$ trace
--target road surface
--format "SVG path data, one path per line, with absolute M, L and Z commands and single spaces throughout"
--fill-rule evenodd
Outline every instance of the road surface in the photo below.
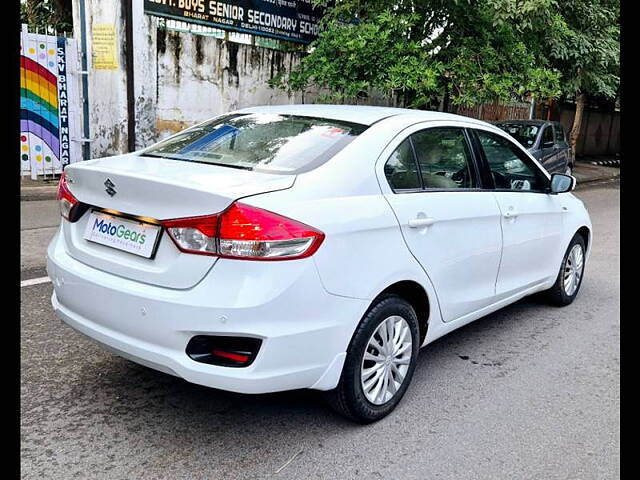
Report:
M 111 355 L 54 318 L 50 305 L 51 283 L 22 287 L 21 467 L 23 479 L 59 478 L 314 479 L 389 478 L 418 479 L 615 479 L 619 477 L 620 430 L 619 401 L 619 186 L 615 183 L 577 192 L 591 212 L 595 234 L 593 251 L 578 299 L 566 308 L 549 307 L 539 298 L 528 298 L 458 330 L 422 350 L 411 387 L 395 412 L 380 422 L 366 427 L 352 424 L 327 408 L 318 394 L 310 390 L 248 397 L 193 385 Z M 56 202 L 23 202 L 23 279 L 44 275 L 44 245 L 58 223 Z

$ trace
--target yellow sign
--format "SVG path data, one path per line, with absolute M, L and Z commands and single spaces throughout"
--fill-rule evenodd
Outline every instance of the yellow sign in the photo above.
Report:
M 118 62 L 116 36 L 116 29 L 115 24 L 100 23 L 102 24 L 92 24 L 92 60 L 93 68 L 97 70 L 101 69 L 110 70 L 114 70 L 119 68 Z

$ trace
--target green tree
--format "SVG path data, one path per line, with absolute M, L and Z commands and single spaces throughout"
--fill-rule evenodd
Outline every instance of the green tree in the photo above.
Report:
M 449 103 L 456 105 L 471 105 L 498 99 L 510 101 L 531 95 L 542 98 L 559 96 L 560 92 L 560 75 L 541 54 L 537 41 L 543 29 L 549 33 L 562 33 L 552 11 L 556 0 L 413 0 L 384 1 L 338 0 L 323 19 L 323 30 L 312 46 L 311 52 L 289 76 L 276 78 L 272 84 L 294 90 L 303 90 L 313 85 L 328 91 L 323 99 L 327 101 L 353 101 L 365 97 L 373 90 L 396 98 L 400 104 L 420 108 L 435 108 L 440 104 L 447 110 Z
M 574 153 L 580 130 L 582 115 L 587 98 L 615 98 L 619 87 L 619 0 L 337 0 L 327 11 L 320 36 L 311 46 L 311 52 L 289 76 L 276 77 L 271 84 L 292 90 L 304 90 L 312 86 L 319 87 L 325 92 L 320 101 L 358 102 L 372 91 L 381 92 L 405 106 L 447 110 L 450 105 L 473 105 L 496 100 L 509 101 L 533 97 L 537 99 L 576 98 L 576 117 L 570 133 L 570 140 Z
M 580 132 L 584 108 L 588 97 L 609 99 L 617 96 L 620 82 L 619 75 L 620 68 L 619 57 L 619 36 L 620 0 L 564 0 L 561 7 L 562 17 L 559 27 L 562 34 L 552 37 L 546 46 L 551 64 L 562 73 L 562 91 L 566 96 L 575 98 L 576 110 L 574 121 L 569 137 L 573 152 L 575 152 Z
M 72 31 L 72 4 L 71 0 L 21 0 L 20 8 L 21 18 L 21 23 L 27 24 L 32 31 L 37 31 L 44 32 L 49 29 L 54 32 Z

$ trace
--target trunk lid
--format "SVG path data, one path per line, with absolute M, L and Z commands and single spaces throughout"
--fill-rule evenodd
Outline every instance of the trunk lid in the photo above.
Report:
M 117 214 L 146 218 L 150 222 L 170 219 L 214 214 L 227 208 L 233 201 L 247 196 L 290 188 L 295 180 L 295 175 L 262 173 L 227 167 L 128 154 L 120 156 L 88 161 L 71 165 L 65 169 L 69 190 L 82 203 Z M 198 283 L 215 264 L 216 257 L 182 253 L 165 232 L 161 231 L 154 258 L 146 258 L 83 239 L 92 208 L 90 209 L 76 223 L 64 222 L 62 229 L 68 253 L 81 262 L 104 271 L 130 279 L 169 288 L 186 289 Z

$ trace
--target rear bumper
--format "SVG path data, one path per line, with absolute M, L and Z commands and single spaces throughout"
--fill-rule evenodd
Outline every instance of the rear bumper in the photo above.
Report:
M 56 235 L 49 246 L 47 269 L 54 286 L 52 305 L 57 315 L 70 326 L 101 344 L 108 350 L 146 366 L 181 377 L 190 382 L 220 389 L 243 393 L 263 393 L 301 388 L 330 389 L 337 386 L 347 347 L 355 327 L 369 304 L 365 301 L 331 295 L 323 288 L 312 259 L 306 259 L 288 262 L 255 262 L 220 259 L 212 270 L 193 288 L 182 290 L 163 288 L 130 280 L 92 268 L 69 256 L 60 235 Z M 191 336 L 209 334 L 259 337 L 263 343 L 254 362 L 247 368 L 222 367 L 195 362 L 186 355 L 185 348 Z

